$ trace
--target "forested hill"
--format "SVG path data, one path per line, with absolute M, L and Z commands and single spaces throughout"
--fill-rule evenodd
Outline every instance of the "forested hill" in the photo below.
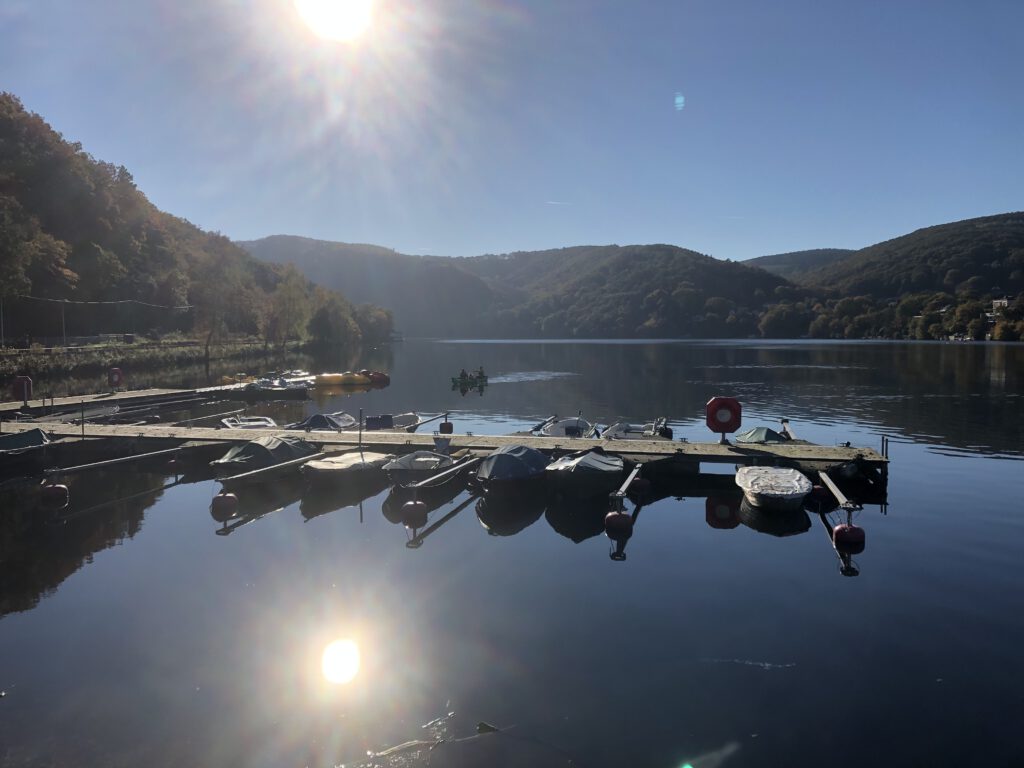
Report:
M 842 260 L 806 273 L 799 278 L 804 284 L 830 288 L 844 295 L 866 295 L 879 299 L 890 299 L 919 292 L 946 292 L 953 295 L 991 296 L 1014 296 L 1024 290 L 1024 213 L 1017 212 L 972 219 L 929 227 L 865 248 Z
M 462 258 L 408 256 L 374 247 L 278 236 L 241 244 L 258 258 L 294 264 L 311 279 L 378 303 L 394 312 L 396 327 L 410 334 L 434 336 L 461 335 L 551 337 L 757 336 L 760 314 L 773 300 L 794 295 L 792 287 L 780 278 L 739 263 L 722 261 L 671 245 L 587 246 L 544 251 Z
M 802 276 L 810 271 L 836 262 L 854 253 L 854 250 L 844 249 L 815 249 L 809 250 L 769 255 L 746 260 L 744 264 L 758 267 L 789 280 L 799 282 Z
M 411 335 L 446 336 L 462 336 L 476 333 L 478 323 L 495 300 L 491 290 L 483 280 L 461 268 L 461 259 L 410 256 L 377 246 L 329 242 L 300 237 L 279 235 L 238 244 L 258 259 L 295 265 L 308 279 L 363 301 L 378 305 L 393 312 L 397 329 Z
M 386 338 L 390 331 L 390 317 L 375 307 L 353 307 L 342 296 L 313 286 L 294 269 L 258 261 L 222 235 L 202 231 L 188 222 L 158 210 L 135 185 L 128 169 L 95 159 L 52 129 L 39 115 L 28 112 L 14 95 L 0 92 L 0 296 L 3 300 L 6 339 L 60 339 L 64 334 L 86 336 L 107 333 L 162 333 L 178 331 L 200 335 L 208 342 L 225 332 L 260 334 L 269 342 L 310 335 L 335 342 L 358 343 L 361 338 Z M 61 313 L 46 299 L 67 300 Z

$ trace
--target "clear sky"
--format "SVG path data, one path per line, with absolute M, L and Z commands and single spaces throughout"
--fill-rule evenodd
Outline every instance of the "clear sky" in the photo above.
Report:
M 1 0 L 0 5 L 0 85 L 98 158 L 128 167 L 140 188 L 161 208 L 239 240 L 283 233 L 384 245 L 409 253 L 468 255 L 584 244 L 666 242 L 732 260 L 816 247 L 860 247 L 928 225 L 1024 208 L 1024 0 L 375 0 L 370 28 L 350 43 L 321 39 L 300 16 L 292 0 Z

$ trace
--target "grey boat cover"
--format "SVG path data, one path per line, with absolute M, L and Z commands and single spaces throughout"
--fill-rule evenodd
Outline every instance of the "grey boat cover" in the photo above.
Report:
M 624 469 L 624 463 L 621 457 L 609 455 L 597 449 L 593 449 L 565 455 L 546 466 L 546 471 L 550 473 L 557 473 L 559 477 L 568 474 L 581 474 L 585 475 L 598 474 L 620 475 Z
M 316 431 L 338 431 L 350 429 L 358 424 L 357 419 L 342 411 L 330 414 L 314 414 L 303 421 L 287 425 L 284 429 L 293 430 Z
M 485 458 L 481 463 L 477 471 L 477 476 L 481 481 L 496 480 L 501 481 L 533 478 L 542 475 L 549 462 L 548 458 L 541 452 L 523 445 L 512 445 L 497 449 Z
M 220 459 L 210 462 L 214 467 L 228 467 L 239 473 L 265 468 L 276 464 L 314 454 L 318 452 L 317 447 L 297 437 L 283 436 L 271 436 L 260 438 L 232 448 Z
M 765 443 L 788 442 L 788 439 L 781 434 L 770 428 L 766 427 L 754 427 L 744 432 L 736 434 L 734 438 L 735 442 L 740 443 Z
M 52 442 L 48 435 L 41 429 L 37 428 L 25 432 L 0 435 L 0 455 L 9 451 L 20 451 L 42 446 Z

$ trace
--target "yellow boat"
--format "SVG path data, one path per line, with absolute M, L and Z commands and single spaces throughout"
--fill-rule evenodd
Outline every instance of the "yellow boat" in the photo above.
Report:
M 318 374 L 315 378 L 315 385 L 319 387 L 324 386 L 363 386 L 371 383 L 371 379 L 364 375 L 349 371 L 341 373 L 326 373 Z

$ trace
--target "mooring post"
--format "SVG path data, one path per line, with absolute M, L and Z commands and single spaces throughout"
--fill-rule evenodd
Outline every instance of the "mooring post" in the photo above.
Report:
M 81 429 L 82 437 L 85 437 L 85 415 L 84 399 L 81 402 Z

